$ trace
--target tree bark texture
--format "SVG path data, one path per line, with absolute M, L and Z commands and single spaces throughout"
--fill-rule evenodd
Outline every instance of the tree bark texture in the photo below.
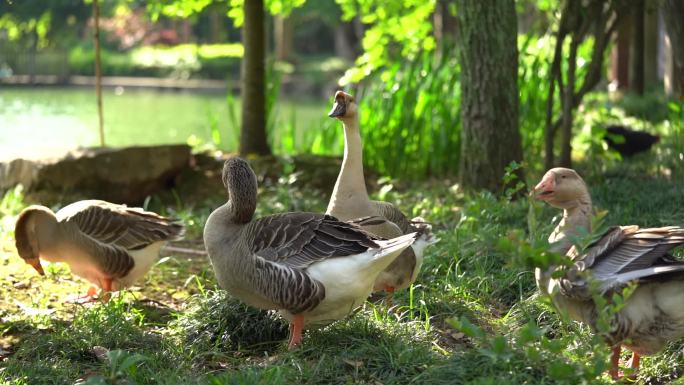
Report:
M 94 35 L 95 55 L 95 67 L 96 89 L 98 116 L 98 122 L 100 141 L 100 146 L 105 148 L 104 122 L 103 117 L 102 90 L 102 86 L 101 82 L 102 78 L 101 71 L 101 60 L 100 37 L 99 19 L 100 17 L 100 8 L 98 0 L 94 0 L 93 3 Z
M 244 48 L 244 54 L 241 66 L 241 96 L 242 100 L 240 145 L 239 152 L 242 155 L 252 154 L 267 155 L 271 153 L 267 141 L 266 127 L 265 48 L 265 17 L 263 0 L 250 0 L 244 2 L 244 23 L 242 31 L 242 40 Z
M 664 3 L 663 13 L 672 52 L 672 78 L 671 89 L 680 99 L 684 99 L 684 7 L 684 1 L 680 0 L 666 0 Z
M 290 61 L 292 55 L 293 39 L 293 24 L 291 16 L 276 15 L 274 18 L 274 27 L 273 25 L 276 59 L 280 61 Z
M 645 88 L 644 72 L 645 36 L 645 0 L 636 0 L 632 16 L 633 16 L 633 32 L 631 62 L 631 68 L 630 72 L 631 78 L 630 83 L 634 92 L 640 95 L 643 95 Z
M 457 5 L 458 26 L 462 45 L 459 51 L 461 67 L 461 93 L 462 141 L 460 171 L 460 185 L 467 189 L 487 189 L 491 191 L 502 191 L 501 185 L 506 166 L 513 161 L 522 162 L 522 148 L 518 122 L 519 106 L 519 97 L 517 83 L 517 19 L 513 0 L 482 1 L 458 0 Z
M 616 41 L 611 57 L 611 64 L 612 80 L 616 82 L 617 89 L 623 91 L 627 90 L 629 86 L 629 73 L 630 53 L 629 51 L 631 43 L 631 23 L 626 19 L 622 19 L 617 28 Z

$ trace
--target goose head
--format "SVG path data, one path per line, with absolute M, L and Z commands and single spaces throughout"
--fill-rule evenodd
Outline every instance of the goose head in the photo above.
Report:
M 254 214 L 256 208 L 257 192 L 257 180 L 254 172 L 246 161 L 238 157 L 234 157 L 225 161 L 222 176 L 223 183 L 228 193 L 228 201 L 233 223 L 237 223 L 242 224 L 250 222 Z
M 560 167 L 551 169 L 546 173 L 538 184 L 534 188 L 533 193 L 536 199 L 544 201 L 554 207 L 562 209 L 571 209 L 579 205 L 581 200 L 588 199 L 589 195 L 588 189 L 584 181 L 575 170 Z
M 328 116 L 334 118 L 344 121 L 350 119 L 354 119 L 357 115 L 358 107 L 353 97 L 350 95 L 342 91 L 337 91 L 335 95 L 335 102 Z
M 26 263 L 30 265 L 41 275 L 45 275 L 44 271 L 40 262 L 40 254 L 38 229 L 41 224 L 47 221 L 56 222 L 55 214 L 46 207 L 33 205 L 26 208 L 20 213 L 15 225 L 15 244 L 19 255 Z

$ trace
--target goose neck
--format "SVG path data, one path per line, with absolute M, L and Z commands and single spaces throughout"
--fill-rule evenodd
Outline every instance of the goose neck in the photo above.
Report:
M 236 183 L 230 183 L 227 187 L 229 198 L 227 202 L 222 208 L 221 215 L 226 215 L 226 220 L 231 223 L 238 224 L 246 224 L 252 220 L 256 207 L 256 198 L 257 190 L 256 183 L 251 183 L 251 180 L 242 180 Z
M 343 121 L 345 146 L 343 161 L 342 166 L 336 185 L 337 188 L 342 188 L 367 196 L 363 168 L 363 147 L 357 118 Z

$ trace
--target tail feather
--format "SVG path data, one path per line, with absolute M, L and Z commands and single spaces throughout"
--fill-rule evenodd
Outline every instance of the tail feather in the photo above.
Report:
M 413 244 L 418 238 L 419 234 L 414 232 L 409 234 L 404 235 L 388 240 L 375 241 L 381 246 L 378 252 L 374 257 L 376 259 L 384 257 L 393 253 L 397 254 Z

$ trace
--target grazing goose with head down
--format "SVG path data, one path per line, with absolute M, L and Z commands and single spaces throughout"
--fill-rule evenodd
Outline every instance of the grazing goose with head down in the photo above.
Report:
M 236 157 L 226 160 L 223 171 L 223 181 L 228 193 L 228 202 L 211 213 L 204 228 L 204 241 L 220 286 L 247 304 L 262 309 L 278 309 L 291 323 L 290 349 L 301 343 L 301 334 L 304 327 L 324 325 L 344 317 L 364 302 L 371 292 L 374 280 L 402 251 L 414 242 L 417 234 L 410 234 L 389 240 L 381 240 L 353 225 L 324 214 L 296 212 L 272 215 L 253 220 L 257 197 L 257 185 L 256 176 L 246 161 Z
M 158 257 L 160 248 L 167 241 L 176 239 L 182 236 L 184 227 L 176 221 L 139 208 L 133 208 L 98 200 L 84 200 L 69 205 L 54 213 L 47 207 L 35 205 L 28 207 L 21 212 L 16 222 L 15 229 L 16 245 L 19 255 L 42 275 L 45 275 L 39 258 L 52 262 L 64 262 L 68 264 L 73 274 L 81 277 L 106 291 L 120 290 L 131 285 L 147 273 Z M 88 293 L 90 297 L 95 295 L 96 289 L 92 286 Z
M 563 219 L 549 238 L 553 251 L 568 255 L 575 264 L 560 280 L 552 278 L 554 266 L 545 271 L 537 269 L 536 276 L 539 289 L 551 296 L 555 305 L 576 320 L 594 327 L 597 319 L 597 313 L 588 281 L 595 281 L 601 293 L 608 295 L 623 288 L 630 283 L 636 283 L 636 287 L 624 306 L 613 318 L 613 330 L 606 341 L 613 347 L 612 363 L 610 374 L 615 378 L 619 378 L 618 365 L 622 345 L 633 352 L 630 366 L 636 373 L 641 355 L 653 354 L 661 350 L 667 342 L 684 337 L 684 263 L 673 259 L 668 253 L 674 248 L 684 243 L 684 229 L 676 226 L 653 228 L 641 228 L 637 226 L 616 226 L 611 228 L 597 241 L 580 253 L 570 240 L 580 235 L 583 230 L 591 231 L 592 203 L 586 184 L 574 170 L 565 168 L 555 168 L 548 171 L 535 189 L 536 198 L 564 211 Z
M 431 233 L 431 226 L 419 217 L 409 221 L 404 214 L 391 203 L 369 200 L 364 178 L 361 140 L 358 121 L 358 107 L 352 96 L 339 90 L 335 95 L 335 103 L 329 115 L 340 120 L 344 128 L 345 148 L 342 166 L 332 193 L 326 213 L 345 221 L 349 221 L 378 236 L 390 238 L 414 232 L 419 233 L 419 238 L 377 277 L 373 291 L 385 291 L 391 295 L 394 291 L 407 288 L 415 281 L 422 265 L 424 248 L 438 241 Z

